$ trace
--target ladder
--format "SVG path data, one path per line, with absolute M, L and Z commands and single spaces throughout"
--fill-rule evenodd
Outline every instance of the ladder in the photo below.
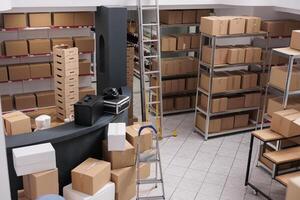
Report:
M 138 133 L 137 152 L 136 162 L 137 166 L 137 200 L 148 199 L 146 200 L 153 199 L 165 199 L 165 194 L 163 178 L 161 160 L 160 154 L 158 137 L 157 130 L 151 125 L 141 126 Z M 141 153 L 140 150 L 140 134 L 141 136 L 143 130 L 148 128 L 151 129 L 152 135 L 155 142 L 154 147 L 151 149 Z M 162 191 L 162 195 L 154 196 L 149 196 L 141 197 L 140 194 L 140 185 L 144 185 L 142 184 L 155 184 L 155 188 L 157 188 L 158 184 L 160 184 Z M 142 163 L 155 163 L 155 178 L 143 179 L 143 181 L 140 177 L 140 171 L 139 171 L 141 162 Z M 158 176 L 158 171 L 159 169 L 160 176 Z
M 149 121 L 149 109 L 155 113 L 155 121 L 158 132 L 159 139 L 163 137 L 163 126 L 163 107 L 162 94 L 161 63 L 160 42 L 159 5 L 158 0 L 149 0 L 154 2 L 154 4 L 150 5 L 149 4 L 145 5 L 145 0 L 137 0 L 138 9 L 139 27 L 139 53 L 140 75 L 141 104 L 142 116 L 142 121 L 147 122 Z M 146 22 L 144 17 L 145 11 L 155 13 L 155 22 Z M 146 29 L 150 30 L 150 36 L 146 36 Z M 150 63 L 151 68 L 147 68 L 146 65 Z M 153 63 L 157 63 L 155 69 Z M 151 79 L 156 81 L 150 81 Z

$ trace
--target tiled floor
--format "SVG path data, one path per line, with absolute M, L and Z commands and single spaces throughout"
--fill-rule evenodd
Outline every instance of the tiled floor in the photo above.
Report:
M 211 139 L 204 141 L 203 137 L 193 131 L 193 119 L 194 113 L 169 116 L 164 118 L 164 134 L 171 134 L 172 131 L 176 130 L 178 135 L 177 137 L 164 138 L 160 143 L 161 152 L 166 195 L 167 199 L 178 200 L 254 200 L 263 199 L 263 197 L 254 195 L 253 190 L 245 187 L 244 184 L 250 137 L 250 133 L 245 133 Z M 256 166 L 256 161 L 252 161 L 252 169 L 251 182 L 271 196 L 275 200 L 283 200 L 285 196 L 285 188 L 277 182 L 271 179 L 270 175 L 261 168 Z M 135 79 L 134 98 L 134 114 L 140 116 L 140 98 L 137 83 Z M 156 195 L 160 193 L 159 189 L 152 189 L 148 187 L 142 187 L 142 194 L 147 195 Z M 257 159 L 258 145 L 258 141 L 255 141 L 254 158 Z

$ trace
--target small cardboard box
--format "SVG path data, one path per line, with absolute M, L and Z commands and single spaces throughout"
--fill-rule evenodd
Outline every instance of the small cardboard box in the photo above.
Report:
M 176 36 L 177 40 L 177 49 L 180 50 L 190 49 L 191 47 L 191 38 L 190 34 L 182 34 L 184 35 L 180 35 Z
M 8 111 L 12 111 L 13 109 L 13 97 L 9 95 L 1 95 L 1 101 L 2 111 L 4 112 Z
M 28 94 L 17 94 L 14 96 L 15 104 L 17 110 L 21 110 L 26 109 L 33 108 L 37 107 L 36 103 L 36 99 L 35 95 L 31 93 L 26 93 Z
M 25 196 L 30 199 L 36 199 L 41 196 L 49 194 L 58 194 L 59 192 L 58 174 L 58 170 L 56 169 L 52 169 L 54 170 L 50 170 L 23 176 L 23 184 Z
M 29 13 L 28 16 L 29 22 L 29 26 L 32 27 L 50 27 L 52 25 L 51 14 L 52 13 Z
M 4 82 L 8 81 L 8 75 L 7 66 L 0 66 L 0 82 Z
M 300 177 L 298 176 L 296 177 L 294 177 L 290 179 L 287 186 L 286 199 L 287 200 L 297 200 L 299 198 L 298 194 L 299 196 L 300 186 Z
M 195 90 L 197 87 L 197 83 L 198 79 L 196 78 L 187 78 L 186 81 L 186 89 L 189 90 Z
M 165 36 L 161 38 L 161 51 L 175 51 L 176 49 L 177 40 L 176 37 L 170 36 Z
M 200 35 L 196 34 L 192 34 L 194 35 L 191 35 L 191 49 L 199 49 L 200 45 Z
M 200 9 L 202 10 L 197 10 L 196 17 L 196 23 L 200 23 L 202 17 L 210 16 L 211 10 L 209 9 Z
M 242 72 L 241 76 L 242 76 L 241 84 L 241 88 L 244 89 L 254 88 L 257 87 L 257 83 L 258 75 L 255 73 L 250 72 L 246 71 L 240 71 Z
M 243 34 L 245 32 L 245 28 L 246 20 L 244 18 L 240 17 L 234 17 L 229 20 L 228 29 L 228 34 Z
M 59 45 L 68 45 L 69 47 L 73 47 L 73 39 L 69 37 L 64 37 L 66 38 L 51 38 L 51 48 L 52 50 L 54 46 Z
M 130 144 L 134 146 L 135 149 L 137 149 L 138 137 L 138 133 L 141 126 L 140 124 L 135 124 L 131 126 L 127 126 L 126 131 L 126 139 Z M 140 137 L 140 144 L 139 149 L 140 147 L 140 152 L 143 152 L 147 150 L 151 149 L 152 145 L 152 133 L 150 129 L 144 129 L 141 134 Z
M 95 95 L 95 91 L 96 92 L 94 88 L 92 87 L 83 87 L 79 88 L 79 99 L 81 99 L 87 95 Z
M 244 16 L 246 17 L 242 17 L 246 19 L 245 33 L 256 33 L 260 32 L 261 24 L 261 19 L 260 17 L 248 16 Z
M 237 114 L 239 115 L 235 115 L 234 118 L 234 128 L 239 128 L 248 126 L 249 116 L 249 114 Z
M 291 38 L 290 47 L 294 49 L 300 50 L 300 30 L 293 30 Z
M 221 119 L 219 118 L 211 118 L 210 121 L 208 131 L 208 133 L 213 133 L 222 131 L 221 130 Z M 197 129 L 198 127 L 201 131 L 205 132 L 205 128 L 206 120 L 204 116 L 200 113 L 197 113 L 196 119 L 196 123 Z
M 228 116 L 226 117 L 222 117 L 221 120 L 221 130 L 230 130 L 234 128 L 234 116 Z
M 300 134 L 300 120 L 299 122 L 300 116 L 300 112 L 294 109 L 290 109 L 288 110 L 278 111 L 273 113 L 271 123 L 271 130 L 272 130 L 284 136 L 285 137 L 289 137 L 296 136 Z
M 51 68 L 50 63 L 33 63 L 35 64 L 31 64 L 29 65 L 30 71 L 30 76 L 32 79 L 36 78 L 51 77 Z
M 13 160 L 14 166 L 17 176 L 22 176 L 40 172 L 48 170 L 56 169 L 56 162 L 55 151 L 51 143 L 44 143 L 42 144 L 34 145 L 23 147 L 18 148 L 14 148 L 12 151 L 13 155 Z
M 85 59 L 84 60 L 80 60 L 79 63 L 79 75 L 86 75 L 91 74 L 91 62 L 89 60 Z
M 27 133 L 31 132 L 31 126 L 30 117 L 19 111 L 14 111 L 16 112 L 9 113 L 2 116 L 3 117 L 6 133 L 8 135 L 16 135 L 20 134 Z
M 230 64 L 244 63 L 245 61 L 245 52 L 246 52 L 244 48 L 229 48 L 228 50 L 228 54 L 227 63 Z
M 285 34 L 285 29 L 284 31 L 285 23 L 283 20 L 264 20 L 261 25 L 261 30 L 268 32 L 268 35 L 272 37 L 275 36 L 284 36 Z
M 98 191 L 110 181 L 111 165 L 109 162 L 104 161 L 91 158 L 89 158 L 86 160 L 71 171 L 72 185 L 72 189 L 84 193 L 91 195 L 93 195 Z
M 160 13 L 160 22 L 164 24 L 182 24 L 183 14 L 183 12 L 179 10 L 161 10 Z
M 51 53 L 51 50 L 50 39 L 31 39 L 29 40 L 28 41 L 29 53 L 33 55 L 36 54 L 47 54 Z
M 6 29 L 13 28 L 23 28 L 27 27 L 27 18 L 26 14 L 22 13 L 18 13 L 14 14 L 3 14 L 3 16 L 4 28 L 8 28 Z
M 140 163 L 139 171 L 140 175 L 140 179 L 145 179 L 149 177 L 151 172 L 151 164 L 149 163 Z
M 183 13 L 182 16 L 182 23 L 185 24 L 190 24 L 195 23 L 196 19 L 196 10 L 183 10 L 182 13 Z
M 228 53 L 228 48 L 222 47 L 218 47 L 215 49 L 214 64 L 215 65 L 220 65 L 225 64 L 227 63 Z M 210 64 L 211 64 L 211 60 L 212 48 L 208 46 L 203 46 L 202 58 L 203 62 Z
M 55 95 L 54 91 L 40 91 L 42 92 L 37 92 L 35 93 L 37 100 L 37 106 L 40 107 L 45 107 L 54 106 L 55 104 Z
M 190 97 L 188 96 L 184 96 L 182 97 L 176 97 L 175 100 L 175 109 L 180 110 L 182 110 L 190 108 Z
M 65 12 L 67 13 L 52 13 L 52 16 L 53 26 L 62 27 L 60 26 L 65 27 L 74 26 L 74 13 L 70 12 Z
M 136 182 L 136 166 L 133 166 L 124 168 L 118 169 L 116 169 L 111 171 L 111 181 L 115 183 L 116 189 L 116 193 L 120 193 L 122 191 L 131 184 Z
M 245 99 L 245 103 L 244 107 L 259 107 L 261 102 L 261 93 L 257 92 L 255 93 L 250 93 L 244 94 Z
M 228 32 L 228 26 L 229 22 L 228 18 L 212 16 L 207 16 L 209 17 L 201 17 L 200 30 L 203 34 L 204 33 L 211 35 L 226 35 Z
M 258 47 L 246 47 L 245 50 L 245 63 L 257 63 L 261 62 L 262 49 Z
M 23 80 L 30 79 L 30 70 L 29 65 L 11 65 L 9 66 L 8 67 L 9 79 L 13 81 L 19 80 Z
M 75 12 L 74 15 L 74 26 L 92 26 L 96 23 L 93 22 L 95 21 L 94 17 L 94 13 L 92 12 Z
M 244 107 L 245 105 L 245 96 L 231 96 L 233 97 L 228 97 L 227 108 L 229 110 L 239 109 Z
M 108 151 L 107 145 L 107 141 L 103 141 L 103 152 L 105 160 L 111 162 L 111 169 L 118 169 L 126 167 L 133 166 L 135 163 L 135 148 L 127 141 L 126 140 L 125 146 L 125 150 L 123 151 Z
M 228 77 L 220 75 L 222 76 L 216 76 L 212 78 L 212 93 L 216 93 L 225 92 L 227 89 L 227 78 Z M 202 72 L 200 82 L 200 87 L 205 90 L 208 91 L 209 89 L 209 75 Z
M 222 112 L 227 110 L 228 99 L 227 97 L 223 97 L 221 98 L 213 98 L 211 104 L 211 110 L 210 112 L 214 113 L 218 112 Z M 201 93 L 200 103 L 201 107 L 205 109 L 206 111 L 207 109 L 208 97 L 206 95 L 202 94 Z
M 23 56 L 28 55 L 28 50 L 27 41 L 25 40 L 10 40 L 8 41 L 4 41 L 5 53 L 6 56 Z
M 91 37 L 87 37 L 81 36 L 83 37 L 75 37 L 73 38 L 74 42 L 74 46 L 77 47 L 79 52 L 94 52 L 94 39 Z
M 269 83 L 273 86 L 274 86 L 282 90 L 283 91 L 285 91 L 286 83 L 286 79 L 288 72 L 288 68 L 285 66 L 275 66 L 271 68 L 271 72 L 270 79 Z M 293 72 L 292 70 L 290 85 L 289 90 L 292 91 L 299 90 L 300 88 L 300 69 L 296 67 L 293 67 Z
M 126 134 L 126 124 L 124 123 L 109 123 L 108 128 L 107 135 L 108 147 L 108 151 L 123 151 L 125 150 Z

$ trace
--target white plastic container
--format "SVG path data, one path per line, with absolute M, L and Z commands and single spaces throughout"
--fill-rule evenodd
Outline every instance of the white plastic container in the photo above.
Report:
M 42 130 L 47 129 L 51 127 L 51 117 L 47 115 L 41 115 L 35 118 L 36 127 L 36 130 Z
M 124 123 L 110 123 L 108 127 L 108 137 L 107 135 L 108 143 L 108 151 L 123 151 L 125 150 L 126 132 L 126 124 Z

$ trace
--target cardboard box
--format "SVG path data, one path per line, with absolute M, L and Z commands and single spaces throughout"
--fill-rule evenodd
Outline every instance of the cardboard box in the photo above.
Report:
M 197 85 L 198 79 L 196 78 L 187 78 L 186 81 L 186 89 L 189 90 L 196 90 L 197 89 Z
M 92 26 L 96 23 L 94 23 L 95 19 L 94 12 L 75 12 L 74 15 L 74 26 Z
M 283 103 L 282 105 L 283 99 L 282 97 L 274 97 L 272 98 L 268 98 L 267 108 L 267 112 L 271 117 L 273 113 L 279 111 L 284 110 Z M 300 99 L 296 96 L 291 96 L 290 98 L 289 96 L 288 103 L 286 109 L 293 109 L 300 110 Z
M 126 131 L 126 139 L 137 151 L 138 137 L 138 132 L 141 126 L 140 124 L 135 124 L 131 126 L 127 126 Z M 143 152 L 147 150 L 151 149 L 152 145 L 152 133 L 150 129 L 144 129 L 139 138 L 140 138 L 140 142 L 139 149 L 140 147 L 140 152 Z
M 13 28 L 23 28 L 27 27 L 27 18 L 26 14 L 22 13 L 15 13 L 13 14 L 3 14 L 3 18 L 4 28 L 8 29 Z
M 211 10 L 209 9 L 200 9 L 202 10 L 197 10 L 196 17 L 196 23 L 200 23 L 201 19 L 201 17 L 203 17 L 210 16 L 211 12 Z
M 245 61 L 245 54 L 246 52 L 244 48 L 236 48 L 232 47 L 234 48 L 229 48 L 228 51 L 227 63 L 230 64 L 244 63 Z
M 65 27 L 74 26 L 74 13 L 70 12 L 66 13 L 52 13 L 53 26 L 61 27 Z
M 25 94 L 18 94 L 14 95 L 14 99 L 16 108 L 18 110 L 28 109 L 31 108 L 35 108 L 37 107 L 36 102 L 36 98 L 34 94 L 30 93 L 25 93 L 27 94 L 23 93 Z
M 164 24 L 182 24 L 183 14 L 183 12 L 179 10 L 161 10 L 160 13 L 160 22 Z
M 50 39 L 31 39 L 29 40 L 28 41 L 29 53 L 33 55 L 36 54 L 47 54 L 51 53 L 51 50 Z
M 35 79 L 33 78 L 38 78 L 51 77 L 51 68 L 50 63 L 33 63 L 35 64 L 31 64 L 29 65 L 30 71 L 30 78 Z
M 227 97 L 223 97 L 221 98 L 213 98 L 211 102 L 211 110 L 210 112 L 214 113 L 218 112 L 222 112 L 227 110 L 228 99 Z M 206 111 L 207 109 L 208 97 L 206 95 L 202 94 L 201 93 L 200 103 L 201 107 L 205 109 Z
M 125 123 L 109 123 L 108 128 L 107 135 L 108 147 L 108 151 L 123 151 L 125 150 L 126 134 L 126 127 Z
M 151 164 L 149 163 L 140 163 L 139 171 L 140 175 L 140 179 L 146 179 L 150 176 L 151 170 Z
M 58 170 L 57 169 L 53 169 L 51 170 L 45 171 L 28 175 L 24 176 L 23 177 L 23 184 L 25 196 L 30 199 L 36 199 L 41 196 L 49 194 L 58 194 L 59 192 L 58 174 Z
M 220 65 L 225 64 L 227 63 L 228 55 L 228 48 L 222 47 L 218 47 L 215 49 L 214 64 L 214 65 Z M 203 46 L 202 51 L 202 58 L 203 62 L 210 64 L 211 64 L 211 60 L 212 48 L 208 46 Z M 216 67 L 218 66 L 214 66 Z
M 241 89 L 244 89 L 253 88 L 257 87 L 257 83 L 258 75 L 255 73 L 250 72 L 246 71 L 242 71 L 241 77 L 242 75 L 241 85 Z
M 287 20 L 285 21 L 284 32 L 284 36 L 291 36 L 293 30 L 299 30 L 300 28 L 300 21 L 294 20 Z
M 300 30 L 293 30 L 291 38 L 290 47 L 297 50 L 300 50 L 300 43 L 299 45 L 300 41 Z
M 28 55 L 28 51 L 27 42 L 26 40 L 10 40 L 8 41 L 4 41 L 5 53 L 6 56 L 23 56 Z
M 224 73 L 227 77 L 227 90 L 239 90 L 241 87 L 241 80 L 242 78 L 240 74 L 230 71 L 228 71 Z
M 51 143 L 45 143 L 41 144 L 22 147 L 12 149 L 14 167 L 16 172 L 17 176 L 22 176 L 31 174 L 41 172 L 48 170 L 56 169 L 56 162 L 55 151 Z
M 201 20 L 200 30 L 203 34 L 204 33 L 211 35 L 226 35 L 228 32 L 228 28 L 229 22 L 228 18 L 212 16 L 208 16 L 210 17 L 202 17 Z
M 29 65 L 11 65 L 9 66 L 8 67 L 9 79 L 13 81 L 19 80 L 23 80 L 30 79 L 30 70 Z
M 212 86 L 211 91 L 214 95 L 214 93 L 218 93 L 225 92 L 227 89 L 227 77 L 225 76 L 220 75 L 220 76 L 217 75 L 212 78 Z M 209 75 L 204 73 L 201 74 L 200 83 L 200 87 L 203 89 L 207 91 L 209 91 Z
M 86 160 L 71 171 L 72 185 L 72 189 L 84 193 L 91 195 L 93 195 L 97 192 L 110 181 L 111 165 L 109 162 L 104 161 L 91 158 L 89 158 Z
M 244 16 L 246 17 L 242 17 L 246 19 L 245 32 L 246 33 L 256 33 L 260 32 L 261 24 L 261 19 L 260 17 L 248 16 Z
M 174 110 L 174 98 L 164 98 L 163 101 L 163 111 L 165 112 Z
M 182 97 L 176 97 L 175 100 L 175 109 L 180 110 L 182 110 L 190 108 L 190 97 L 188 96 L 184 96 Z
M 227 117 L 222 117 L 221 120 L 221 130 L 230 130 L 234 128 L 234 116 L 225 116 Z
M 29 26 L 32 27 L 50 27 L 52 25 L 51 14 L 52 13 L 29 13 L 28 16 L 29 22 Z
M 283 91 L 285 91 L 286 83 L 286 78 L 288 73 L 288 69 L 287 66 L 275 66 L 271 68 L 271 72 L 270 79 L 269 83 L 273 86 L 274 86 Z M 290 84 L 289 91 L 293 91 L 298 90 L 300 89 L 300 69 L 296 67 L 293 67 Z
M 268 32 L 268 35 L 272 37 L 277 36 L 284 36 L 285 34 L 284 25 L 285 27 L 285 22 L 282 20 L 264 20 L 261 25 L 261 30 Z
M 196 34 L 192 34 L 194 35 L 191 35 L 191 49 L 199 49 L 200 47 L 200 35 Z
M 228 34 L 243 34 L 245 32 L 245 28 L 246 20 L 244 18 L 238 17 L 233 17 L 233 18 L 229 20 L 228 29 Z
M 176 37 L 170 36 L 163 36 L 161 39 L 161 51 L 176 51 L 177 39 Z
M 124 151 L 108 151 L 107 145 L 107 141 L 103 141 L 103 152 L 105 160 L 111 162 L 111 169 L 118 169 L 135 165 L 135 149 L 127 140 L 126 142 Z
M 299 198 L 298 194 L 299 196 L 300 184 L 300 177 L 298 176 L 296 177 L 294 177 L 290 179 L 287 186 L 286 199 L 287 200 L 297 200 Z
M 247 127 L 248 125 L 249 118 L 249 114 L 237 114 L 239 115 L 235 115 L 234 118 L 234 128 L 236 128 Z
M 23 113 L 19 111 L 15 111 L 7 114 L 4 114 L 2 117 L 4 121 L 5 130 L 7 135 L 16 135 L 20 134 L 27 133 L 31 132 L 31 125 L 30 118 L 26 115 Z
M 261 103 L 261 93 L 259 92 L 255 92 L 257 93 L 248 93 L 244 94 L 245 100 L 244 108 L 245 107 L 259 107 Z
M 42 92 L 37 92 L 35 93 L 37 100 L 37 106 L 40 107 L 45 107 L 54 106 L 55 104 L 55 95 L 54 91 L 40 91 Z
M 51 38 L 51 48 L 53 49 L 54 46 L 59 45 L 68 45 L 69 47 L 73 47 L 73 39 L 71 38 L 66 37 L 64 38 Z
M 196 19 L 196 10 L 183 10 L 182 13 L 183 13 L 182 16 L 182 23 L 185 24 L 190 24 L 195 23 Z
M 92 87 L 82 87 L 80 88 L 79 89 L 79 99 L 81 99 L 87 95 L 95 95 L 96 92 L 94 88 Z
M 9 95 L 1 95 L 1 100 L 2 112 L 11 111 L 13 110 L 13 97 Z
M 208 133 L 213 133 L 222 131 L 221 130 L 221 119 L 219 118 L 211 118 L 210 121 L 208 131 Z M 206 120 L 204 116 L 202 114 L 198 113 L 197 114 L 196 119 L 196 123 L 197 129 L 198 127 L 201 131 L 205 132 L 205 128 Z
M 7 66 L 0 66 L 0 82 L 4 82 L 8 81 L 8 75 Z
M 86 75 L 91 74 L 91 62 L 89 60 L 85 59 L 84 60 L 80 60 L 79 63 L 79 75 Z
M 244 107 L 245 105 L 245 97 L 243 96 L 231 96 L 233 97 L 228 97 L 227 105 L 227 109 L 230 110 L 239 109 Z
M 184 35 L 180 35 L 176 36 L 177 40 L 177 49 L 180 50 L 190 49 L 191 47 L 191 35 L 189 34 L 182 34 Z
M 257 47 L 246 47 L 245 50 L 245 63 L 258 63 L 262 61 L 261 59 L 262 49 Z
M 74 46 L 77 47 L 79 52 L 94 52 L 94 39 L 91 37 L 86 37 L 82 36 L 84 37 L 76 37 L 72 38 L 74 39 Z
M 294 109 L 287 109 L 289 110 L 278 111 L 273 113 L 271 123 L 271 130 L 272 130 L 284 136 L 285 137 L 289 137 L 296 136 L 300 134 L 300 112 Z

